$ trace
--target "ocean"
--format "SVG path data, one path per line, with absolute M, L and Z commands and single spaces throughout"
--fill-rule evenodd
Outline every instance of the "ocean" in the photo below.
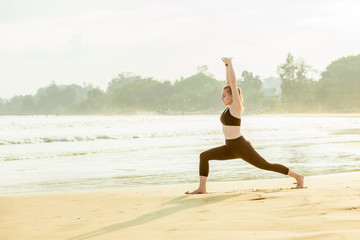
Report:
M 116 116 L 0 116 L 0 195 L 6 195 L 108 189 L 189 183 L 197 183 L 199 179 L 198 174 L 199 154 L 207 149 L 225 144 L 219 115 L 142 115 Z M 360 171 L 360 149 L 345 147 L 360 142 L 360 114 L 355 114 L 309 115 L 243 115 L 242 120 L 242 134 L 267 161 L 282 164 L 306 176 L 355 171 Z M 286 177 L 280 174 L 258 169 L 241 160 L 211 161 L 209 181 L 232 181 Z

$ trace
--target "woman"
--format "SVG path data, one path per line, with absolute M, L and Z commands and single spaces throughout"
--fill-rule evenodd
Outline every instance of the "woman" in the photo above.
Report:
M 295 178 L 297 182 L 297 188 L 303 188 L 304 177 L 282 165 L 278 164 L 269 163 L 256 152 L 249 141 L 245 140 L 240 131 L 241 119 L 241 115 L 244 109 L 242 105 L 242 96 L 240 88 L 237 87 L 236 78 L 232 64 L 231 58 L 222 58 L 222 60 L 225 64 L 226 70 L 226 74 L 227 86 L 225 86 L 222 92 L 222 100 L 224 104 L 228 106 L 222 114 L 220 119 L 223 125 L 223 131 L 226 144 L 222 146 L 210 149 L 200 154 L 200 164 L 199 168 L 200 178 L 200 184 L 198 189 L 192 192 L 186 192 L 186 194 L 202 194 L 206 193 L 206 183 L 209 171 L 209 160 L 226 160 L 230 159 L 241 158 L 247 162 L 259 168 L 284 174 Z

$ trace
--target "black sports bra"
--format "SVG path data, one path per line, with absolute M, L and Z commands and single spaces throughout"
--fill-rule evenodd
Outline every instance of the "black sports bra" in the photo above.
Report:
M 241 126 L 241 119 L 235 117 L 231 115 L 229 108 L 226 108 L 222 114 L 220 118 L 221 121 L 223 125 L 230 126 Z

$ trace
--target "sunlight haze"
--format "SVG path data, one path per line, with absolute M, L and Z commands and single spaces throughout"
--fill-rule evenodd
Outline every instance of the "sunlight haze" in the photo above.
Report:
M 37 89 L 48 85 L 53 81 L 57 84 L 77 84 L 90 83 L 105 90 L 112 78 L 123 72 L 133 72 L 144 77 L 151 77 L 161 81 L 168 80 L 173 81 L 196 73 L 198 66 L 207 65 L 210 72 L 218 79 L 225 79 L 223 65 L 220 59 L 223 56 L 233 56 L 237 71 L 247 70 L 262 78 L 276 76 L 276 66 L 284 62 L 289 52 L 300 58 L 320 72 L 333 61 L 341 57 L 360 54 L 360 18 L 358 13 L 360 6 L 359 1 L 342 1 L 338 0 L 322 1 L 288 1 L 284 0 L 266 1 L 204 1 L 169 1 L 161 0 L 145 1 L 141 0 L 127 1 L 106 0 L 102 1 L 55 0 L 43 1 L 10 1 L 0 0 L 0 98 L 9 98 L 15 95 L 36 93 Z

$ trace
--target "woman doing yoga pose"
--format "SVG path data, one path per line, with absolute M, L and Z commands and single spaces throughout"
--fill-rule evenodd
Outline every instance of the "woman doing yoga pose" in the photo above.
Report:
M 226 68 L 226 74 L 227 86 L 225 86 L 222 92 L 222 100 L 224 104 L 228 106 L 222 114 L 220 118 L 223 125 L 223 131 L 225 138 L 225 145 L 213 148 L 201 153 L 200 156 L 199 172 L 200 178 L 200 184 L 198 189 L 192 192 L 186 192 L 186 194 L 201 194 L 206 193 L 206 183 L 209 172 L 209 160 L 226 160 L 230 159 L 241 158 L 247 162 L 261 169 L 277 172 L 286 175 L 288 175 L 295 178 L 297 182 L 296 188 L 302 188 L 304 180 L 303 176 L 280 164 L 270 163 L 268 162 L 258 154 L 252 146 L 250 142 L 245 139 L 240 132 L 241 120 L 241 115 L 243 111 L 242 98 L 241 90 L 237 87 L 236 78 L 232 64 L 231 58 L 222 58 L 222 60 L 225 64 Z

